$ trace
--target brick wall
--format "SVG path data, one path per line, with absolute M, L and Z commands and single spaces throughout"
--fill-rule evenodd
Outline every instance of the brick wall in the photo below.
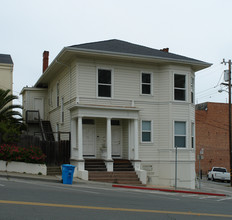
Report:
M 196 123 L 195 122 L 196 130 L 196 157 L 199 155 L 201 148 L 204 148 L 204 158 L 201 162 L 201 168 L 204 175 L 214 166 L 222 167 L 226 167 L 228 171 L 230 166 L 229 157 L 229 138 L 228 133 L 229 135 L 228 114 L 228 104 L 222 103 L 212 103 L 208 102 L 210 103 L 205 103 L 196 105 L 195 117 Z M 198 173 L 199 164 L 199 160 L 196 158 L 196 168 L 196 172 Z

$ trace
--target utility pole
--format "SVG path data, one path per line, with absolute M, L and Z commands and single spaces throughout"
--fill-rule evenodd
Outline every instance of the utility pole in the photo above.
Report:
M 230 166 L 230 178 L 231 188 L 232 186 L 232 137 L 231 130 L 232 132 L 231 125 L 231 60 L 228 60 L 226 63 L 225 59 L 223 59 L 222 64 L 228 64 L 229 70 L 228 68 L 228 73 L 229 77 L 228 75 L 229 80 L 228 81 L 229 101 L 228 105 L 229 103 L 229 150 Z

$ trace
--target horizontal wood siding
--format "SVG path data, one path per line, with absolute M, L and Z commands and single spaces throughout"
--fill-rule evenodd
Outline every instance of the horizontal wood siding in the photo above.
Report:
M 125 107 L 132 106 L 132 101 L 128 100 L 121 100 L 109 99 L 111 100 L 107 99 L 102 99 L 92 98 L 80 97 L 79 100 L 79 104 L 87 104 L 100 105 L 117 106 Z
M 78 64 L 78 96 L 81 97 L 90 97 L 95 98 L 96 96 L 96 66 L 91 64 L 85 65 L 87 64 Z
M 53 131 L 54 132 L 56 132 L 56 128 L 58 123 L 59 125 L 59 131 L 65 132 L 69 132 L 70 130 L 70 113 L 68 109 L 73 105 L 76 95 L 77 92 L 76 87 L 76 68 L 76 61 L 69 65 L 71 65 L 71 76 L 70 73 L 70 68 L 66 67 L 59 73 L 56 76 L 51 82 L 48 87 L 48 93 L 49 101 L 48 99 L 49 109 L 49 116 L 51 123 Z M 64 123 L 61 123 L 61 101 L 62 97 L 64 100 Z M 57 84 L 59 81 L 59 106 L 57 106 Z

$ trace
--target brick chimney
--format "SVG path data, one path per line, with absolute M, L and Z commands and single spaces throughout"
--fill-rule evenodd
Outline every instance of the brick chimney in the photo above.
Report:
M 160 49 L 160 51 L 167 52 L 168 53 L 169 52 L 169 48 L 162 48 L 164 49 Z
M 49 51 L 44 51 L 43 54 L 43 73 L 44 73 L 48 66 L 49 60 Z

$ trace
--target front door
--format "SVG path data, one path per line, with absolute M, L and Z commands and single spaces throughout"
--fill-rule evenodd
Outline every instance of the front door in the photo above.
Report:
M 83 124 L 83 156 L 86 157 L 95 157 L 95 125 L 85 124 Z
M 116 126 L 112 125 L 112 152 L 112 157 L 116 158 L 120 158 L 121 156 L 122 141 L 121 134 L 122 130 L 121 132 L 121 126 Z
M 40 118 L 43 119 L 44 119 L 44 107 L 43 98 L 34 98 L 34 110 L 38 110 L 40 115 Z

